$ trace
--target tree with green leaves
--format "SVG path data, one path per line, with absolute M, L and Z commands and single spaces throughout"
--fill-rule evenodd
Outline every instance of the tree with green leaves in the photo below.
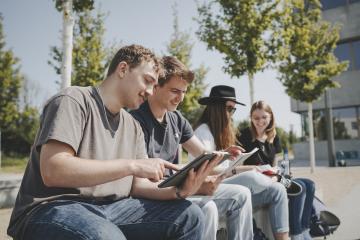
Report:
M 314 136 L 312 110 L 312 103 L 322 95 L 326 89 L 338 87 L 339 83 L 334 81 L 333 77 L 339 74 L 347 68 L 348 62 L 343 62 L 339 63 L 333 52 L 339 39 L 339 26 L 332 26 L 328 23 L 321 20 L 321 3 L 317 0 L 290 0 L 288 9 L 289 11 L 283 20 L 283 27 L 282 38 L 284 42 L 282 52 L 284 56 L 279 64 L 280 80 L 286 89 L 288 95 L 297 100 L 308 103 L 309 144 L 311 172 L 314 172 L 315 166 Z
M 204 65 L 200 65 L 200 67 L 193 69 L 195 76 L 194 81 L 189 86 L 186 94 L 183 101 L 179 107 L 180 112 L 186 117 L 193 126 L 201 114 L 202 109 L 198 103 L 197 100 L 202 96 L 206 86 L 203 82 L 208 71 L 208 70 Z M 179 31 L 178 21 L 178 17 L 176 7 L 174 7 L 174 23 L 173 25 L 174 31 L 171 37 L 171 39 L 167 47 L 167 52 L 171 55 L 176 57 L 186 66 L 191 69 L 191 64 L 190 62 L 193 45 L 190 38 L 190 34 L 183 32 Z
M 86 86 L 94 85 L 99 81 L 103 80 L 106 69 L 108 65 L 112 49 L 111 47 L 106 47 L 103 40 L 103 36 L 105 32 L 104 21 L 105 15 L 99 11 L 94 17 L 89 9 L 78 14 L 74 30 L 74 45 L 72 54 L 73 58 L 72 67 L 73 69 L 71 79 L 71 85 Z M 49 64 L 54 67 L 57 74 L 61 74 L 61 70 L 63 54 L 58 47 L 52 47 L 51 50 L 52 61 L 49 61 Z
M 3 30 L 3 19 L 1 15 L 0 16 L 0 77 L 0 130 L 3 134 L 15 126 L 13 126 L 14 121 L 18 118 L 18 102 L 20 90 L 23 81 L 23 77 L 20 71 L 19 59 L 15 56 L 11 50 L 6 49 L 5 36 Z
M 3 30 L 2 18 L 0 14 L 0 97 L 0 131 L 2 144 L 1 145 L 3 152 L 7 154 L 28 154 L 33 141 L 38 124 L 38 117 L 39 117 L 37 109 L 24 102 L 25 103 L 20 107 L 20 101 L 21 91 L 25 83 L 25 79 L 20 70 L 19 59 L 15 57 L 12 51 L 5 49 L 5 38 Z
M 225 63 L 224 69 L 231 77 L 238 78 L 246 74 L 248 75 L 250 92 L 250 106 L 254 101 L 254 86 L 253 82 L 255 73 L 263 70 L 269 65 L 268 63 L 274 60 L 273 54 L 276 49 L 276 42 L 265 35 L 274 36 L 270 33 L 276 31 L 277 21 L 282 12 L 279 6 L 280 0 L 214 0 L 216 1 L 207 2 L 198 7 L 199 17 L 197 20 L 200 26 L 197 33 L 201 41 L 204 41 L 211 50 L 215 49 L 223 54 Z
M 55 0 L 55 5 L 57 10 L 62 12 L 63 16 L 63 22 L 62 41 L 63 45 L 62 46 L 62 50 L 63 54 L 61 70 L 61 88 L 65 88 L 70 86 L 71 80 L 72 53 L 73 47 L 73 36 L 74 20 L 74 16 L 73 12 L 79 13 L 85 10 L 93 10 L 94 0 Z

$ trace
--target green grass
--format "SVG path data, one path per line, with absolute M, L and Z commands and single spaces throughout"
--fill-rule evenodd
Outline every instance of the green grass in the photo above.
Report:
M 28 161 L 28 157 L 11 157 L 2 155 L 1 162 L 1 167 L 0 172 L 13 173 L 23 173 L 26 167 Z

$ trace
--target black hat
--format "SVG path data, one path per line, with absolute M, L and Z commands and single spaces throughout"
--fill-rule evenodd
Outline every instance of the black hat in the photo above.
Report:
M 204 105 L 206 105 L 219 102 L 228 101 L 232 101 L 238 104 L 245 106 L 245 104 L 237 101 L 236 99 L 235 90 L 233 87 L 222 85 L 217 85 L 219 86 L 214 86 L 211 90 L 209 97 L 205 97 L 201 98 L 198 100 L 199 104 Z

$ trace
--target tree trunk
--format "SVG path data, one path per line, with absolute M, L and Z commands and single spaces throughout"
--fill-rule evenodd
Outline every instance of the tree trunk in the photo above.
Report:
M 325 90 L 324 96 L 325 102 L 326 120 L 327 136 L 328 154 L 329 166 L 331 167 L 335 167 L 336 165 L 336 159 L 335 148 L 334 137 L 333 124 L 332 109 L 331 94 L 331 90 Z
M 63 51 L 63 55 L 61 71 L 61 89 L 63 89 L 70 86 L 71 84 L 71 78 L 72 60 L 73 38 L 74 19 L 73 14 L 72 6 L 73 4 L 73 0 L 66 0 L 63 4 L 63 30 L 62 35 Z
M 249 81 L 249 85 L 250 99 L 250 108 L 254 102 L 254 78 L 252 74 L 249 74 L 248 77 Z
M 313 173 L 314 173 L 315 169 L 315 156 L 314 139 L 313 120 L 313 113 L 312 106 L 312 102 L 308 103 L 308 117 L 309 135 L 309 147 L 310 165 L 310 172 Z

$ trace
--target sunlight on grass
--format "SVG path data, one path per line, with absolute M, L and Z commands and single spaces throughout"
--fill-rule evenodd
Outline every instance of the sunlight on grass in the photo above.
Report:
M 23 173 L 26 167 L 28 161 L 28 157 L 14 157 L 4 156 L 3 154 L 1 161 L 1 167 L 0 172 L 9 173 Z

